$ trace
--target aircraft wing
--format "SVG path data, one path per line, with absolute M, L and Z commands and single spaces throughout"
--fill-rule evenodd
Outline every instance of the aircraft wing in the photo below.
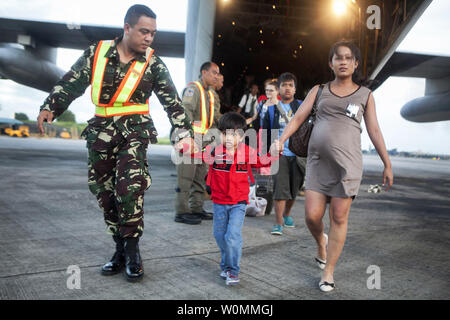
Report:
M 0 42 L 13 43 L 17 43 L 20 36 L 30 37 L 31 43 L 43 43 L 51 47 L 77 49 L 84 50 L 92 43 L 99 40 L 112 39 L 123 34 L 123 29 L 118 27 L 86 25 L 74 25 L 62 23 L 36 21 L 0 18 Z M 181 32 L 158 31 L 152 46 L 158 56 L 171 57 L 184 57 L 184 50 L 185 34 Z
M 377 75 L 371 89 L 376 90 L 385 80 L 391 76 L 410 77 L 425 78 L 425 96 L 417 98 L 407 103 L 402 107 L 401 112 L 402 117 L 410 121 L 417 122 L 430 122 L 450 120 L 450 57 L 446 56 L 438 56 L 399 52 L 395 52 Z
M 430 79 L 437 79 L 444 78 L 450 75 L 450 57 L 419 54 L 400 52 L 395 52 L 388 61 L 376 77 L 372 89 L 374 90 L 380 86 L 385 80 L 391 76 L 408 77 L 414 77 Z

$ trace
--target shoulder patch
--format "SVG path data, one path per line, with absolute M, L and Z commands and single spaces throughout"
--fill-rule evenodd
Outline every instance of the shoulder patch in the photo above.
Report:
M 184 95 L 185 96 L 189 97 L 194 95 L 194 89 L 192 88 L 187 88 Z

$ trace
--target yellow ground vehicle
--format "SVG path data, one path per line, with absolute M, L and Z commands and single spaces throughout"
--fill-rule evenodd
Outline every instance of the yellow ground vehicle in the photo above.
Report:
M 66 130 L 68 129 L 63 129 L 63 131 L 59 134 L 61 138 L 68 139 L 72 138 L 71 137 L 70 133 Z
M 5 128 L 4 131 L 5 134 L 10 136 L 13 137 L 28 137 L 30 136 L 29 131 L 29 127 L 24 125 L 19 125 L 21 126 L 15 125 L 13 125 L 9 128 Z

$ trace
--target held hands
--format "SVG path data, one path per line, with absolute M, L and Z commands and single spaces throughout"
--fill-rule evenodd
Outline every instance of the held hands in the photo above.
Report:
M 279 147 L 278 152 L 280 154 L 282 154 L 284 150 L 284 143 L 280 142 L 282 141 L 276 140 L 275 139 L 276 144 L 277 142 Z
M 283 145 L 280 144 L 279 140 L 275 140 L 270 147 L 269 151 L 271 155 L 277 155 L 281 153 L 282 151 Z
M 383 172 L 383 184 L 381 185 L 385 186 L 386 184 L 386 180 L 388 180 L 388 183 L 386 187 L 386 191 L 388 191 L 393 184 L 393 175 L 392 168 L 386 166 Z
M 46 121 L 47 123 L 51 123 L 53 120 L 53 114 L 51 111 L 43 110 L 39 113 L 37 120 L 37 124 L 39 131 L 41 135 L 44 135 L 45 131 L 43 127 L 43 122 Z
M 175 150 L 186 154 L 190 154 L 198 152 L 200 150 L 198 146 L 193 139 L 194 138 L 189 137 L 185 137 L 187 138 L 184 138 L 174 145 Z
M 250 118 L 247 118 L 246 120 L 246 124 L 249 125 L 254 121 L 257 119 L 258 115 L 256 114 Z

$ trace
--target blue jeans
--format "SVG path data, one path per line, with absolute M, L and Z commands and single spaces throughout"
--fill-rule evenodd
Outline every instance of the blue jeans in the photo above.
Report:
M 242 253 L 242 228 L 245 216 L 246 204 L 228 205 L 218 204 L 214 203 L 213 206 L 214 211 L 213 216 L 213 233 L 221 253 L 221 261 L 220 266 L 223 271 L 228 271 L 233 275 L 238 276 L 240 269 L 240 260 Z

